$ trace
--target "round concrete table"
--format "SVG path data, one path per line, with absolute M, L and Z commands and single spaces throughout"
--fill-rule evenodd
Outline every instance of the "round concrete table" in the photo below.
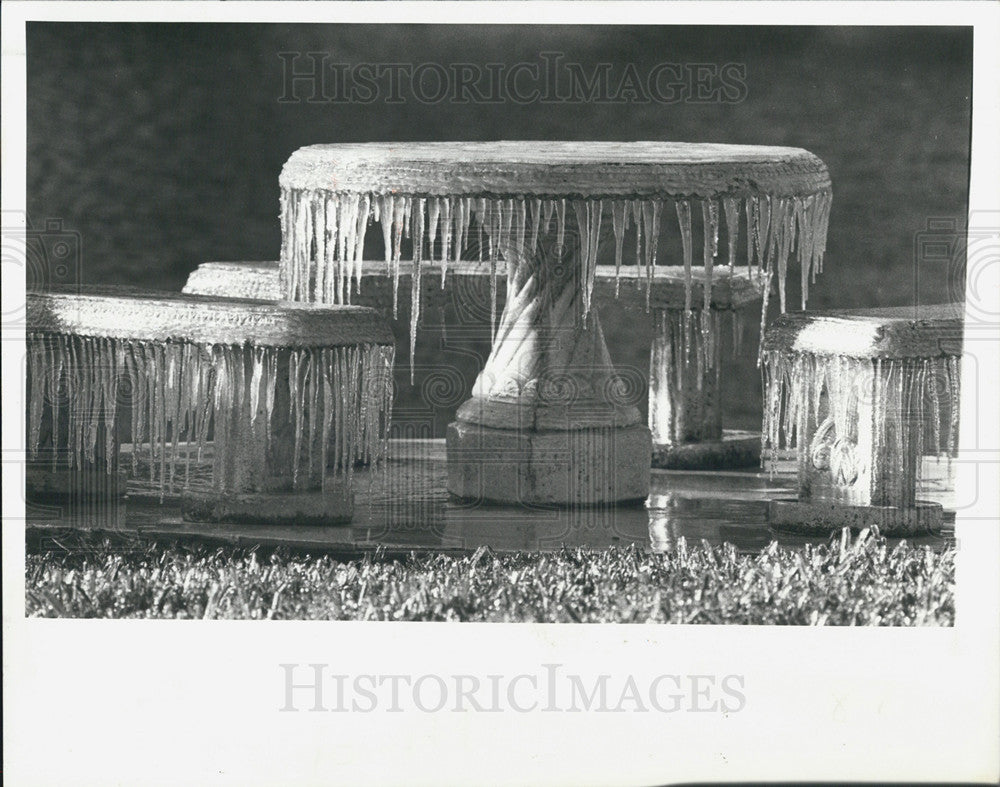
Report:
M 645 142 L 629 143 L 500 142 L 321 145 L 300 149 L 288 160 L 281 174 L 283 240 L 279 274 L 284 298 L 348 303 L 362 276 L 364 236 L 370 218 L 381 223 L 388 275 L 397 282 L 403 250 L 410 244 L 414 258 L 411 319 L 419 318 L 419 281 L 425 261 L 456 262 L 472 236 L 486 263 L 505 272 L 508 294 L 491 355 L 449 432 L 450 490 L 459 496 L 512 502 L 586 504 L 641 499 L 647 494 L 652 439 L 635 406 L 624 402 L 592 303 L 603 223 L 614 232 L 617 270 L 630 221 L 636 230 L 637 262 L 651 291 L 665 205 L 675 212 L 682 241 L 683 291 L 680 319 L 669 321 L 678 348 L 666 379 L 697 387 L 716 359 L 711 314 L 713 270 L 721 221 L 730 229 L 730 265 L 743 215 L 750 261 L 766 285 L 776 278 L 783 307 L 785 273 L 795 250 L 805 290 L 821 262 L 830 200 L 830 179 L 823 163 L 807 151 L 789 148 Z M 683 439 L 691 430 L 676 425 L 696 418 L 678 397 L 653 415 L 668 439 Z M 704 274 L 700 310 L 694 304 L 693 228 L 701 218 Z

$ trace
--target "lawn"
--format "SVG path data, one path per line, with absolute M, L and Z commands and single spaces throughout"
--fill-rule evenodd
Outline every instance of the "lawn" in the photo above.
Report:
M 464 556 L 412 554 L 403 560 L 376 554 L 358 560 L 242 547 L 213 548 L 200 543 L 116 541 L 75 533 L 29 545 L 26 566 L 26 614 L 33 617 L 442 621 L 696 623 L 806 625 L 953 625 L 955 547 L 938 550 L 901 542 L 891 544 L 875 532 L 863 531 L 853 538 L 846 530 L 828 541 L 794 549 L 772 544 L 758 554 L 740 554 L 731 545 L 687 544 L 682 538 L 666 553 L 650 553 L 634 548 L 599 550 L 568 549 L 549 553 L 497 553 L 485 548 Z

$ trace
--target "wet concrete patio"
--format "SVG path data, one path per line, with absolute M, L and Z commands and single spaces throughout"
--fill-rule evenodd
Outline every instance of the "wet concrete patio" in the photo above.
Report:
M 575 508 L 555 508 L 500 505 L 454 499 L 447 493 L 444 440 L 391 440 L 389 463 L 380 471 L 359 470 L 355 475 L 355 514 L 351 525 L 328 527 L 213 524 L 183 521 L 178 497 L 166 495 L 161 502 L 159 489 L 141 480 L 130 480 L 128 496 L 119 501 L 85 505 L 29 505 L 25 521 L 31 535 L 44 541 L 46 534 L 71 529 L 161 538 L 188 538 L 233 544 L 289 547 L 317 552 L 406 554 L 411 551 L 460 552 L 485 546 L 498 551 L 551 550 L 567 547 L 600 548 L 632 545 L 654 551 L 668 549 L 683 537 L 689 542 L 731 543 L 741 552 L 757 552 L 774 540 L 791 547 L 823 539 L 772 530 L 766 522 L 768 499 L 795 497 L 795 466 L 791 459 L 779 463 L 774 475 L 756 468 L 720 472 L 651 470 L 651 495 L 645 504 Z M 907 540 L 941 547 L 954 543 L 954 498 L 947 459 L 926 458 L 917 498 L 940 502 L 946 510 L 943 531 Z

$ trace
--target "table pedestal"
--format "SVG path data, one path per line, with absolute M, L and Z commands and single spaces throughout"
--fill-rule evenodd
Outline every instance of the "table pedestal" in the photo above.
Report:
M 544 264 L 541 258 L 521 257 L 511 264 L 506 303 L 490 357 L 475 384 L 471 398 L 460 407 L 447 435 L 449 492 L 463 498 L 527 504 L 585 505 L 641 500 L 649 493 L 650 431 L 641 424 L 638 409 L 624 402 L 623 382 L 615 376 L 596 310 L 583 317 L 579 262 L 567 255 L 561 264 Z

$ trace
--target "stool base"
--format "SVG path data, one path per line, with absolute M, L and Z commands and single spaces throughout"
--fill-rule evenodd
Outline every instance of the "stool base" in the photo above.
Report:
M 266 525 L 281 524 L 286 525 L 323 526 L 344 524 L 352 521 L 354 505 L 353 494 L 344 485 L 336 485 L 332 490 L 271 493 L 241 493 L 217 494 L 188 492 L 181 495 L 182 517 L 188 521 Z
M 28 500 L 38 502 L 54 501 L 55 502 L 72 499 L 118 499 L 126 494 L 126 477 L 122 471 L 110 473 L 103 469 L 92 466 L 81 469 L 74 469 L 43 467 L 34 466 L 29 462 L 25 476 L 25 493 Z
M 759 433 L 735 430 L 725 430 L 721 439 L 687 443 L 667 444 L 654 443 L 652 454 L 652 467 L 661 469 L 680 470 L 712 470 L 748 467 L 760 464 L 760 454 L 761 438 Z
M 943 514 L 942 506 L 937 503 L 919 501 L 911 508 L 888 506 L 862 506 L 822 500 L 803 501 L 790 499 L 778 499 L 769 501 L 768 514 L 768 524 L 777 529 L 806 534 L 826 534 L 848 527 L 855 530 L 876 526 L 884 536 L 905 536 L 935 532 L 941 529 Z

